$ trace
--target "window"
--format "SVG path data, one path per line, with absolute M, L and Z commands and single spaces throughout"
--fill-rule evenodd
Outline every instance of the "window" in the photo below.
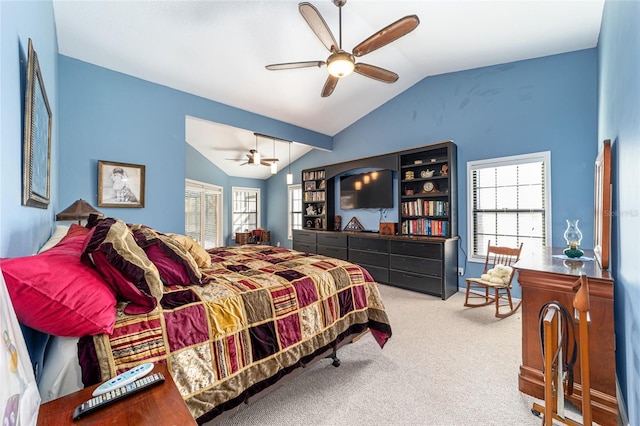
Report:
M 233 238 L 235 238 L 235 233 L 254 230 L 260 227 L 260 188 L 250 188 L 232 187 L 232 226 Z
M 492 245 L 516 246 L 523 242 L 523 253 L 540 254 L 549 239 L 551 219 L 550 190 L 550 151 L 538 153 L 468 162 L 467 166 L 469 207 L 468 220 L 469 237 L 468 246 L 469 260 L 483 262 L 486 257 L 486 248 L 490 240 Z
M 300 184 L 296 184 L 294 185 L 288 185 L 288 238 L 290 241 L 293 237 L 292 229 L 302 229 L 302 190 Z
M 185 234 L 195 240 L 205 249 L 222 246 L 222 209 L 223 191 L 222 187 L 217 186 L 190 180 L 186 180 L 185 189 Z

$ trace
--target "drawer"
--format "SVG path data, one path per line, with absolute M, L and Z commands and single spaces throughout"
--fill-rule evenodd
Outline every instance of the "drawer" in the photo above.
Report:
M 294 240 L 293 245 L 293 249 L 299 251 L 307 253 L 311 253 L 315 254 L 316 252 L 316 244 L 313 244 L 301 242 Z
M 303 231 L 299 230 L 293 230 L 293 240 L 298 242 L 307 243 L 311 243 L 315 244 L 316 242 L 316 232 Z
M 391 269 L 395 269 L 403 271 L 409 271 L 421 274 L 426 274 L 438 277 L 442 276 L 442 263 L 440 260 L 436 260 L 410 256 L 404 256 L 393 254 L 389 256 L 389 265 Z
M 352 250 L 350 247 L 349 252 L 349 261 L 359 264 L 363 264 L 388 268 L 389 264 L 389 258 L 388 254 L 369 251 Z
M 389 245 L 388 246 L 389 241 L 384 238 L 371 238 L 361 237 L 349 236 L 349 248 L 351 249 L 373 251 L 387 253 Z
M 348 260 L 348 253 L 346 247 L 337 247 L 329 246 L 318 244 L 317 247 L 317 253 L 326 256 L 336 258 L 344 260 Z
M 393 240 L 390 241 L 390 252 L 396 254 L 435 259 L 442 259 L 443 256 L 442 251 L 443 244 L 439 243 L 424 242 Z
M 375 266 L 367 265 L 360 265 L 368 271 L 376 282 L 385 283 L 389 283 L 389 271 L 387 268 L 383 268 Z
M 441 279 L 433 277 L 407 272 L 393 270 L 389 270 L 389 283 L 402 287 L 425 293 L 441 296 L 442 292 L 442 283 Z
M 317 243 L 320 244 L 329 246 L 342 247 L 347 248 L 347 236 L 342 234 L 322 233 L 317 233 Z

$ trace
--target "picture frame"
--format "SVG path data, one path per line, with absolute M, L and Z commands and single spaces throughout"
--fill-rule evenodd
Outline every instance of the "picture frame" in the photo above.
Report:
M 304 187 L 305 191 L 317 190 L 316 189 L 316 182 L 314 181 L 305 181 L 304 183 Z
M 611 172 L 611 140 L 605 140 L 595 162 L 594 197 L 594 254 L 599 264 L 602 269 L 608 269 L 609 264 L 612 212 L 612 200 L 611 195 L 612 191 Z
M 25 99 L 24 134 L 23 151 L 23 194 L 22 205 L 47 209 L 50 202 L 50 174 L 52 123 L 52 113 L 48 100 L 37 55 L 33 46 L 33 42 L 29 38 L 28 45 L 28 57 Z
M 142 208 L 145 204 L 145 165 L 98 160 L 98 206 L 103 207 L 115 207 Z

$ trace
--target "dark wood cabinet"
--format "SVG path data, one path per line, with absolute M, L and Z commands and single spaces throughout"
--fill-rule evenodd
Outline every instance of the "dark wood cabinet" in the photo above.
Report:
M 326 179 L 326 172 L 324 168 L 304 170 L 302 176 L 303 212 L 303 228 L 308 229 L 319 229 L 323 230 L 332 229 L 334 212 L 333 211 L 333 179 Z
M 333 257 L 340 259 L 347 260 L 348 258 L 347 243 L 347 239 L 346 235 L 335 233 L 317 233 L 317 254 L 321 254 L 326 256 Z
M 457 238 L 436 238 L 383 235 L 375 233 L 342 232 L 303 230 L 294 230 L 293 236 L 294 240 L 293 246 L 295 250 L 324 255 L 350 261 L 365 268 L 372 276 L 378 282 L 437 296 L 446 299 L 458 291 L 457 276 Z
M 293 249 L 298 251 L 310 253 L 317 253 L 316 242 L 316 232 L 303 230 L 293 230 Z
M 451 142 L 436 144 L 403 152 L 399 154 L 400 167 L 398 180 L 399 184 L 400 228 L 402 235 L 415 235 L 445 237 L 457 236 L 457 146 Z
M 365 267 L 376 281 L 437 296 L 446 299 L 458 290 L 457 261 L 457 147 L 451 140 L 431 145 L 302 170 L 303 212 L 303 229 L 293 231 L 293 248 L 299 251 L 314 253 L 347 260 Z M 397 174 L 398 194 L 394 207 L 397 211 L 398 221 L 387 228 L 397 230 L 397 234 L 390 235 L 367 232 L 339 232 L 347 223 L 337 224 L 335 218 L 336 206 L 336 180 L 349 171 L 363 168 L 392 170 Z

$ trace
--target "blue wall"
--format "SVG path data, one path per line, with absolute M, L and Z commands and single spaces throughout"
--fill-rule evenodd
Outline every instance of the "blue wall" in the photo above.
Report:
M 54 23 L 53 8 L 50 2 L 2 2 L 0 4 L 0 94 L 0 185 L 0 257 L 12 257 L 30 254 L 37 250 L 48 238 L 54 225 L 54 214 L 58 209 L 57 195 L 58 181 L 58 120 L 59 116 L 58 97 L 58 49 Z M 50 191 L 51 203 L 47 210 L 22 206 L 22 169 L 23 121 L 28 48 L 28 39 L 31 38 L 38 57 L 44 84 L 53 117 L 53 124 Z
M 597 52 L 595 48 L 581 51 L 431 77 L 426 78 L 335 136 L 333 152 L 313 151 L 291 165 L 297 183 L 301 169 L 373 155 L 452 139 L 458 146 L 458 224 L 461 241 L 460 265 L 464 266 L 467 238 L 467 188 L 466 165 L 467 161 L 551 150 L 552 193 L 552 246 L 562 246 L 566 244 L 562 236 L 566 225 L 565 218 L 579 218 L 583 234 L 583 247 L 591 248 L 593 240 L 593 172 L 596 155 L 597 123 Z M 269 217 L 278 218 L 285 214 L 286 193 L 278 179 L 269 183 Z M 268 226 L 279 240 L 285 241 L 286 223 L 272 221 Z M 482 264 L 466 263 L 466 276 L 481 273 Z M 343 223 L 347 222 L 352 216 L 343 216 Z M 517 285 L 514 294 L 521 291 Z
M 60 205 L 67 206 L 80 197 L 97 206 L 97 161 L 104 160 L 146 165 L 146 205 L 143 209 L 120 208 L 100 208 L 106 215 L 119 217 L 130 223 L 144 223 L 165 232 L 184 232 L 184 177 L 196 179 L 199 173 L 209 177 L 205 181 L 227 187 L 235 182 L 212 171 L 185 170 L 186 158 L 193 159 L 193 153 L 185 154 L 185 115 L 192 116 L 233 126 L 241 127 L 287 139 L 293 138 L 313 146 L 331 148 L 331 138 L 327 136 L 126 75 L 60 55 L 60 134 L 64 142 L 60 150 L 60 169 L 65 171 L 60 176 Z M 197 164 L 203 164 L 200 158 Z
M 616 369 L 623 400 L 626 407 L 629 424 L 640 425 L 640 256 L 638 252 L 638 238 L 640 234 L 640 173 L 639 169 L 640 149 L 640 50 L 640 2 L 606 1 L 598 49 L 599 57 L 599 112 L 598 147 L 606 139 L 612 140 L 612 183 L 613 187 L 611 269 L 615 282 L 614 288 L 616 347 Z

